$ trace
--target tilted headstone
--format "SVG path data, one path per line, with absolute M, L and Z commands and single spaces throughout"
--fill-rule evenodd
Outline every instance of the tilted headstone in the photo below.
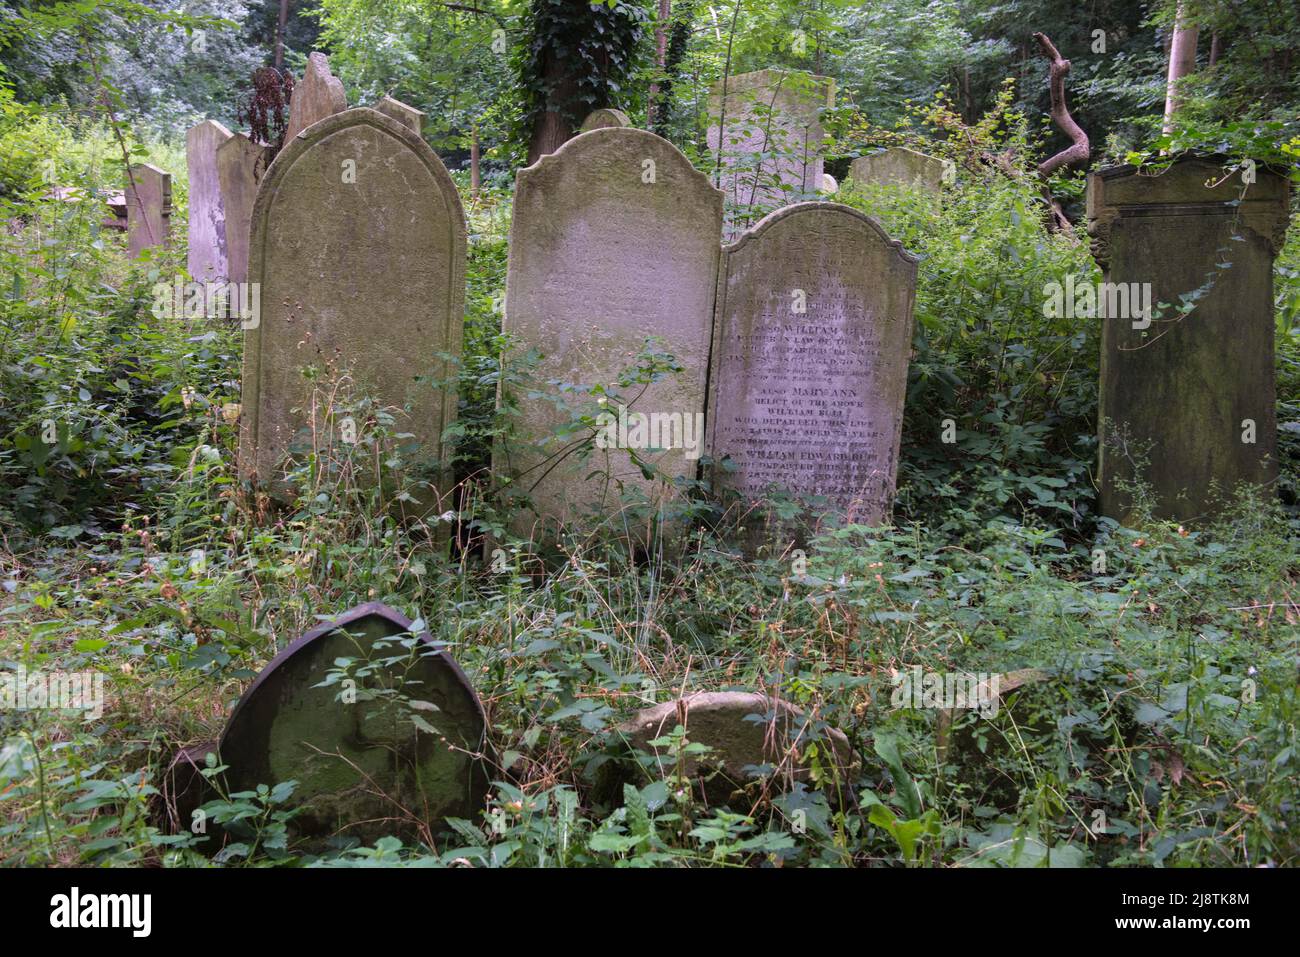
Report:
M 405 125 L 418 135 L 422 135 L 425 113 L 407 105 L 389 96 L 384 96 L 373 108 Z
M 582 124 L 579 132 L 588 132 L 594 129 L 632 127 L 631 119 L 622 111 L 609 108 L 602 108 L 592 112 Z
M 483 808 L 488 788 L 486 722 L 481 703 L 460 666 L 422 630 L 412 635 L 413 622 L 385 605 L 369 602 L 315 628 L 283 649 L 257 676 L 236 705 L 217 745 L 229 794 L 298 781 L 286 805 L 297 810 L 289 825 L 294 839 L 353 837 L 367 844 L 384 835 L 418 835 L 423 824 L 436 836 L 449 816 L 475 820 Z M 341 659 L 353 659 L 357 666 L 331 676 Z M 359 674 L 370 663 L 369 675 Z
M 851 208 L 831 203 L 807 203 L 784 208 L 768 216 L 724 251 L 717 298 L 708 445 L 715 460 L 730 455 L 736 471 L 716 469 L 716 484 L 757 501 L 771 485 L 806 499 L 815 495 L 851 521 L 875 526 L 888 521 L 892 507 L 912 333 L 917 261 L 874 220 Z
M 273 484 L 294 438 L 309 423 L 293 409 L 307 406 L 300 368 L 310 365 L 349 373 L 359 391 L 398 411 L 394 432 L 414 434 L 421 447 L 421 461 L 434 465 L 448 462 L 440 437 L 456 415 L 456 395 L 416 376 L 447 380 L 451 371 L 439 352 L 458 356 L 461 350 L 467 231 L 459 196 L 444 166 L 427 144 L 401 123 L 364 107 L 326 118 L 284 147 L 264 177 L 252 215 L 250 280 L 260 284 L 261 320 L 246 331 L 240 447 L 240 472 Z M 368 441 L 357 422 L 357 441 Z
M 138 258 L 145 249 L 165 245 L 169 239 L 172 208 L 171 175 L 150 164 L 139 164 L 131 167 L 125 191 L 128 224 L 127 235 L 129 256 L 133 259 Z
M 656 350 L 672 354 L 685 371 L 651 385 L 628 411 L 679 417 L 678 424 L 694 427 L 704 410 L 710 318 L 718 265 L 722 197 L 671 143 L 647 131 L 614 127 L 582 134 L 517 174 L 503 328 L 518 339 L 521 354 L 536 348 L 543 358 L 530 372 L 531 387 L 551 396 L 560 390 L 549 382 L 611 387 L 624 371 L 635 366 L 647 336 L 661 337 Z M 531 495 L 548 529 L 594 509 L 613 516 L 619 499 L 617 482 L 644 491 L 657 503 L 661 486 L 648 482 L 623 450 L 596 451 L 583 462 L 571 450 L 582 434 L 553 439 L 551 430 L 569 421 L 572 410 L 592 409 L 592 398 L 568 394 L 559 408 L 547 398 L 521 401 L 519 432 L 524 444 L 513 458 L 498 448 L 497 472 L 516 475 L 515 486 Z M 694 477 L 697 464 L 681 446 L 688 437 L 682 434 L 678 445 L 669 451 L 638 450 L 668 476 Z M 531 517 L 521 513 L 517 523 L 522 534 L 531 530 Z M 641 385 L 617 389 L 628 399 L 636 398 Z M 604 476 L 586 478 L 599 469 L 613 478 L 607 486 Z M 703 439 L 696 434 L 696 459 Z M 629 432 L 627 445 L 640 440 Z
M 1156 516 L 1181 521 L 1205 517 L 1215 506 L 1212 484 L 1222 496 L 1230 495 L 1240 482 L 1271 487 L 1277 478 L 1275 397 L 1273 260 L 1282 247 L 1288 220 L 1288 179 L 1259 165 L 1228 177 L 1222 164 L 1201 158 L 1180 160 L 1156 176 L 1125 166 L 1106 169 L 1089 176 L 1087 208 L 1094 257 L 1104 270 L 1105 284 L 1094 296 L 1103 319 L 1099 419 L 1101 512 L 1124 522 L 1134 506 L 1124 487 L 1139 478 L 1156 494 Z M 1177 305 L 1190 295 L 1196 306 L 1185 315 L 1174 307 L 1157 316 L 1160 303 Z M 1139 475 L 1133 463 L 1146 461 Z M 1151 315 L 1140 315 L 1147 303 Z
M 228 280 L 228 244 L 226 219 L 218 175 L 217 152 L 221 145 L 231 139 L 231 132 L 215 120 L 207 120 L 188 130 L 186 138 L 186 153 L 189 182 L 188 257 L 188 270 L 192 279 L 203 282 Z
M 315 123 L 347 109 L 346 95 L 341 81 L 331 74 L 327 57 L 324 53 L 314 52 L 309 55 L 304 77 L 295 85 L 291 98 L 288 124 L 284 141 L 286 146 L 299 134 Z
M 707 140 L 713 164 L 721 157 L 720 184 L 731 206 L 742 210 L 756 207 L 764 211 L 810 198 L 823 186 L 824 160 L 821 148 L 824 134 L 819 111 L 833 105 L 835 84 L 831 78 L 774 70 L 762 70 L 726 78 L 725 87 L 721 81 L 714 87 L 709 101 L 710 121 Z M 729 225 L 729 236 L 738 231 Z
M 249 245 L 252 212 L 259 184 L 266 170 L 266 148 L 242 133 L 236 133 L 218 147 L 216 154 L 217 171 L 225 217 L 225 232 L 229 282 L 242 282 L 248 281 Z
M 891 147 L 880 152 L 854 159 L 850 165 L 849 179 L 858 184 L 875 184 L 899 186 L 918 189 L 937 194 L 942 190 L 946 165 L 942 159 L 903 147 Z

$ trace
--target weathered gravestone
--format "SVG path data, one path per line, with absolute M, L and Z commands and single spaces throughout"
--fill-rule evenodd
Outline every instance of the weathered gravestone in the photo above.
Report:
M 826 172 L 823 176 L 823 181 L 822 190 L 827 193 L 834 194 L 838 192 L 839 186 L 835 177 Z
M 805 203 L 772 213 L 723 252 L 715 316 L 708 445 L 715 460 L 729 455 L 736 470 L 714 469 L 717 486 L 756 501 L 772 485 L 808 499 L 814 495 L 851 521 L 874 525 L 888 522 L 892 506 L 912 331 L 917 262 L 869 216 L 833 203 Z
M 543 357 L 530 371 L 529 387 L 551 396 L 560 391 L 550 382 L 613 387 L 628 400 L 638 396 L 641 385 L 615 386 L 620 374 L 636 365 L 648 335 L 661 338 L 654 348 L 671 354 L 685 371 L 651 385 L 628 411 L 672 417 L 682 429 L 695 429 L 704 410 L 710 320 L 718 263 L 722 197 L 672 144 L 648 131 L 616 127 L 581 134 L 517 175 L 503 328 L 518 339 L 520 354 L 536 348 Z M 597 451 L 583 461 L 573 451 L 583 434 L 554 439 L 551 430 L 570 421 L 572 412 L 593 409 L 593 397 L 570 393 L 560 400 L 521 397 L 519 432 L 524 441 L 515 458 L 499 447 L 495 461 L 498 473 L 517 475 L 516 486 L 532 496 L 546 537 L 560 523 L 576 520 L 594 509 L 607 516 L 616 513 L 620 484 L 643 491 L 655 506 L 666 499 L 660 485 L 647 481 L 623 450 Z M 675 447 L 660 453 L 641 445 L 637 451 L 669 476 L 694 477 L 703 436 L 694 433 L 694 457 L 683 447 L 689 437 L 682 431 Z M 521 535 L 534 529 L 532 517 L 522 512 L 516 523 Z
M 849 178 L 857 184 L 877 184 L 907 187 L 937 194 L 942 190 L 946 165 L 944 160 L 903 147 L 891 147 L 880 152 L 854 159 L 850 165 Z
M 217 746 L 229 794 L 297 780 L 287 805 L 298 810 L 289 827 L 294 838 L 353 837 L 366 844 L 388 834 L 419 837 L 422 825 L 435 837 L 449 816 L 475 820 L 484 806 L 488 788 L 486 722 L 480 701 L 459 665 L 422 630 L 412 635 L 413 622 L 381 603 L 367 603 L 318 626 L 285 648 L 261 671 L 234 708 Z M 355 667 L 339 670 L 340 659 L 353 659 Z
M 172 206 L 171 175 L 150 164 L 132 165 L 125 192 L 128 225 L 127 230 L 128 251 L 132 259 L 138 258 L 145 249 L 165 245 L 169 239 Z
M 373 107 L 378 111 L 389 116 L 411 129 L 417 135 L 422 135 L 425 113 L 386 95 Z
M 1240 482 L 1270 487 L 1277 478 L 1275 401 L 1273 260 L 1282 246 L 1288 221 L 1288 180 L 1262 167 L 1254 169 L 1254 182 L 1244 185 L 1241 173 L 1226 179 L 1222 164 L 1199 158 L 1182 160 L 1160 175 L 1143 174 L 1128 166 L 1103 170 L 1089 177 L 1087 208 L 1094 256 L 1105 272 L 1105 285 L 1097 297 L 1103 315 L 1099 418 L 1101 508 L 1104 515 L 1127 521 L 1134 505 L 1126 489 L 1137 477 L 1149 485 L 1156 496 L 1158 517 L 1185 521 L 1203 517 L 1216 506 L 1212 486 L 1229 495 Z M 1186 316 L 1172 308 L 1153 316 L 1136 315 L 1135 302 L 1175 304 L 1200 290 L 1200 298 Z M 1133 465 L 1143 459 L 1146 463 L 1139 475 Z
M 228 281 L 245 283 L 248 278 L 249 247 L 252 212 L 261 178 L 266 170 L 266 148 L 242 133 L 236 133 L 218 147 L 216 154 L 217 174 L 224 210 Z
M 232 134 L 221 124 L 212 120 L 207 120 L 188 130 L 186 138 L 186 153 L 189 182 L 188 269 L 192 279 L 202 282 L 224 281 L 229 279 L 227 225 L 219 179 L 217 155 L 220 146 L 231 139 Z
M 288 124 L 284 141 L 287 146 L 296 136 L 315 123 L 347 109 L 346 95 L 341 82 L 330 73 L 327 55 L 315 51 L 309 55 L 303 79 L 295 85 L 291 97 Z
M 823 130 L 819 111 L 833 105 L 835 85 L 831 78 L 774 70 L 763 70 L 727 78 L 715 86 L 710 98 L 710 124 L 707 141 L 715 162 L 721 160 L 720 184 L 731 207 L 741 209 L 758 208 L 763 211 L 812 197 L 824 185 Z M 728 225 L 729 237 L 739 230 Z
M 579 132 L 588 132 L 595 129 L 612 128 L 623 128 L 632 126 L 630 118 L 623 112 L 617 109 L 603 108 L 591 112 L 583 123 Z
M 438 353 L 459 354 L 461 346 L 466 247 L 465 219 L 457 192 L 441 161 L 421 138 L 396 121 L 371 109 L 356 109 L 327 118 L 287 144 L 266 173 L 253 212 L 250 279 L 260 284 L 261 320 L 246 330 L 240 448 L 241 473 L 272 484 L 297 433 L 309 423 L 293 409 L 308 406 L 300 368 L 309 365 L 348 373 L 360 391 L 399 411 L 394 431 L 413 434 L 420 445 L 420 461 L 436 467 L 447 462 L 440 436 L 456 415 L 456 396 L 416 377 L 448 378 L 451 370 Z
M 711 806 L 726 804 L 748 811 L 761 789 L 755 786 L 761 778 L 771 790 L 786 791 L 796 781 L 810 783 L 810 769 L 805 757 L 811 744 L 818 741 L 828 798 L 834 803 L 847 796 L 861 763 L 843 732 L 810 717 L 785 701 L 755 692 L 700 692 L 643 710 L 615 729 L 615 750 L 639 751 L 653 758 L 649 771 L 657 778 L 679 773 L 678 756 L 653 742 L 668 737 L 680 723 L 688 741 L 707 745 L 711 750 L 700 755 L 687 754 L 681 762 L 680 773 L 693 782 Z M 608 778 L 621 780 L 626 773 L 626 766 L 611 769 Z M 644 779 L 644 770 L 636 778 Z

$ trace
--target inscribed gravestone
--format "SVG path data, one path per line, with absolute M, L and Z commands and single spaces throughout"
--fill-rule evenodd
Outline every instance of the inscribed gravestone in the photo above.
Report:
M 833 105 L 835 85 L 831 78 L 774 70 L 763 70 L 727 78 L 725 88 L 720 81 L 711 93 L 708 144 L 715 162 L 720 154 L 722 167 L 720 184 L 732 207 L 755 208 L 765 211 L 810 197 L 823 187 L 824 162 L 822 152 L 824 130 L 819 116 L 820 110 Z
M 465 220 L 457 192 L 443 164 L 424 141 L 398 122 L 371 109 L 354 109 L 323 120 L 284 148 L 270 167 L 259 190 L 252 218 L 250 279 L 261 286 L 261 321 L 246 332 L 240 448 L 241 472 L 272 483 L 294 437 L 307 422 L 292 409 L 306 405 L 300 369 L 308 364 L 349 372 L 360 391 L 399 411 L 395 431 L 415 434 L 424 462 L 447 462 L 440 436 L 456 415 L 456 396 L 416 377 L 448 378 L 449 368 L 438 352 L 459 355 L 461 345 L 466 246 Z
M 635 362 L 647 336 L 662 337 L 658 349 L 673 355 L 685 372 L 651 385 L 632 408 L 696 423 L 704 410 L 710 321 L 719 254 L 722 197 L 672 144 L 651 133 L 631 128 L 610 128 L 583 133 L 517 175 L 503 329 L 517 337 L 522 350 L 538 349 L 543 359 L 529 372 L 532 388 L 554 394 L 553 380 L 584 385 L 608 385 Z M 516 485 L 531 495 L 548 530 L 593 508 L 610 513 L 618 499 L 617 488 L 585 477 L 598 468 L 611 471 L 615 479 L 650 494 L 659 492 L 621 452 L 598 453 L 583 463 L 573 455 L 551 468 L 568 443 L 551 439 L 551 431 L 591 401 L 571 395 L 560 410 L 547 399 L 521 401 L 523 447 L 514 461 L 499 447 L 496 468 L 519 476 Z M 679 447 L 645 456 L 670 475 L 694 478 L 696 462 Z M 641 386 L 619 390 L 631 399 Z M 526 534 L 528 518 L 521 515 L 517 525 Z
M 437 651 L 427 631 L 412 635 L 412 621 L 382 604 L 369 602 L 315 628 L 280 652 L 259 674 L 235 706 L 218 746 L 230 793 L 297 780 L 289 805 L 298 810 L 289 827 L 296 838 L 354 837 L 367 844 L 386 834 L 418 834 L 418 824 L 427 824 L 436 836 L 448 816 L 474 820 L 483 808 L 489 783 L 485 764 L 486 724 L 483 708 L 461 668 L 445 651 Z M 349 671 L 355 693 L 352 701 L 338 697 L 347 687 L 341 679 L 321 687 L 342 657 L 375 663 L 368 677 Z M 398 642 L 418 638 L 408 650 Z M 385 688 L 396 694 L 364 694 Z M 385 666 L 380 659 L 398 659 Z
M 305 129 L 315 123 L 347 109 L 346 97 L 341 81 L 331 74 L 327 56 L 317 51 L 309 55 L 304 77 L 294 88 L 291 98 L 288 124 L 284 141 L 286 145 Z
M 1160 175 L 1143 174 L 1128 166 L 1106 169 L 1089 176 L 1087 207 L 1093 254 L 1105 272 L 1104 303 L 1099 414 L 1101 507 L 1104 514 L 1123 521 L 1130 517 L 1134 505 L 1123 487 L 1135 480 L 1134 459 L 1147 459 L 1140 476 L 1155 492 L 1158 517 L 1190 521 L 1213 511 L 1212 483 L 1228 494 L 1241 482 L 1270 487 L 1277 478 L 1275 397 L 1273 259 L 1282 246 L 1288 219 L 1288 183 L 1285 177 L 1260 166 L 1248 186 L 1239 174 L 1226 178 L 1223 166 L 1206 159 L 1183 159 Z M 1209 285 L 1190 313 L 1142 317 L 1123 306 L 1138 298 L 1150 303 L 1174 303 Z
M 708 443 L 715 460 L 730 454 L 736 471 L 717 470 L 716 482 L 754 501 L 770 486 L 824 499 L 851 521 L 875 525 L 888 521 L 894 489 L 911 338 L 917 262 L 870 217 L 833 203 L 805 203 L 772 213 L 724 251 L 718 285 Z
M 217 148 L 216 157 L 218 179 L 224 210 L 229 282 L 246 282 L 248 278 L 249 244 L 252 211 L 260 181 L 266 169 L 266 148 L 242 133 L 236 133 Z
M 132 167 L 125 191 L 128 224 L 127 235 L 129 256 L 133 259 L 138 258 L 145 249 L 166 244 L 169 238 L 172 207 L 171 175 L 149 164 L 140 164 Z
M 588 132 L 595 129 L 627 127 L 633 126 L 630 119 L 623 111 L 607 108 L 603 108 L 591 112 L 583 123 L 579 132 Z
M 876 183 L 921 189 L 936 194 L 942 190 L 946 165 L 942 159 L 901 147 L 892 147 L 877 153 L 854 159 L 850 166 L 849 178 L 859 184 Z
M 376 110 L 389 116 L 405 125 L 418 135 L 422 135 L 423 125 L 425 114 L 421 111 L 407 105 L 389 96 L 384 96 L 375 107 Z
M 229 279 L 227 225 L 218 172 L 217 153 L 221 145 L 231 139 L 231 133 L 221 124 L 208 119 L 190 129 L 186 137 L 186 153 L 189 182 L 188 257 L 188 270 L 192 279 L 203 282 L 222 281 Z

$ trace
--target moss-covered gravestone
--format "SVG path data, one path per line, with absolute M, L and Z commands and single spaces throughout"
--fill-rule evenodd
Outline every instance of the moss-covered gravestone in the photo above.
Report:
M 849 178 L 855 183 L 893 185 L 922 190 L 937 194 L 942 190 L 946 165 L 944 160 L 903 147 L 892 147 L 876 153 L 854 159 L 850 166 Z
M 535 512 L 520 512 L 515 525 L 521 535 L 551 536 L 559 525 L 594 518 L 624 528 L 620 490 L 641 496 L 652 512 L 677 493 L 644 477 L 625 450 L 629 446 L 669 477 L 694 478 L 702 443 L 710 323 L 719 254 L 722 196 L 674 145 L 652 133 L 632 128 L 606 128 L 583 133 L 517 174 L 503 327 L 519 344 L 513 360 L 523 362 L 530 352 L 541 358 L 521 370 L 526 381 L 517 389 L 519 443 L 498 448 L 494 468 L 533 500 Z M 623 445 L 594 452 L 592 428 L 571 428 L 576 417 L 597 412 L 597 395 L 573 387 L 599 387 L 635 401 L 628 411 L 677 417 L 657 434 L 673 433 L 656 447 L 630 431 Z M 659 337 L 651 351 L 670 354 L 683 371 L 649 385 L 617 384 L 621 374 L 637 368 L 647 337 Z M 694 458 L 684 445 L 693 437 Z M 617 416 L 617 400 L 606 405 Z
M 218 745 L 228 794 L 297 780 L 288 805 L 298 810 L 290 825 L 291 835 L 316 847 L 330 837 L 351 837 L 367 843 L 388 834 L 414 838 L 436 836 L 448 816 L 476 819 L 485 802 L 488 785 L 485 718 L 481 705 L 461 667 L 424 632 L 412 636 L 412 621 L 382 604 L 369 602 L 311 630 L 280 653 L 264 668 L 237 703 Z
M 840 513 L 852 521 L 874 525 L 887 522 L 892 508 L 912 334 L 917 261 L 870 218 L 851 208 L 831 203 L 805 203 L 772 213 L 725 250 L 718 288 L 711 377 L 708 446 L 716 463 L 715 483 L 757 503 L 774 487 Z
M 1154 491 L 1156 516 L 1186 521 L 1204 517 L 1215 508 L 1216 494 L 1229 495 L 1240 482 L 1271 487 L 1277 476 L 1275 417 L 1273 259 L 1281 248 L 1288 219 L 1288 180 L 1280 174 L 1252 165 L 1228 175 L 1222 163 L 1199 157 L 1179 161 L 1157 176 L 1121 166 L 1090 175 L 1087 205 L 1094 257 L 1105 271 L 1105 285 L 1096 296 L 1103 313 L 1099 423 L 1101 510 L 1122 522 L 1133 514 L 1132 482 L 1139 478 Z M 1132 304 L 1151 303 L 1151 316 Z
M 391 431 L 405 449 L 403 461 L 434 474 L 444 471 L 448 456 L 440 438 L 457 413 L 455 394 L 438 386 L 449 378 L 449 362 L 439 354 L 460 355 L 467 232 L 459 195 L 439 158 L 411 128 L 375 110 L 349 110 L 317 122 L 285 146 L 262 179 L 252 217 L 250 280 L 260 284 L 261 313 L 257 323 L 246 323 L 240 451 L 240 472 L 274 488 L 294 443 L 371 442 L 364 416 L 354 419 L 345 406 L 325 413 L 330 396 L 372 397 L 395 414 Z M 314 366 L 322 384 L 314 401 L 300 370 Z M 299 409 L 315 408 L 315 421 Z M 350 435 L 344 419 L 353 418 Z

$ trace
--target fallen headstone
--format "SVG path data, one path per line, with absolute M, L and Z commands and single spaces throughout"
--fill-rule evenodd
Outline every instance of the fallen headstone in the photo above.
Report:
M 843 732 L 813 720 L 786 701 L 755 692 L 701 692 L 640 711 L 614 731 L 615 744 L 653 757 L 648 770 L 654 780 L 679 773 L 692 780 L 710 806 L 727 804 L 746 811 L 766 785 L 769 790 L 786 791 L 794 781 L 810 782 L 808 750 L 815 741 L 819 747 L 819 760 L 826 773 L 839 776 L 839 792 L 826 795 L 835 804 L 848 794 L 861 763 Z M 678 756 L 669 753 L 668 746 L 651 742 L 668 738 L 678 725 L 684 726 L 686 741 L 706 745 L 709 752 Z

